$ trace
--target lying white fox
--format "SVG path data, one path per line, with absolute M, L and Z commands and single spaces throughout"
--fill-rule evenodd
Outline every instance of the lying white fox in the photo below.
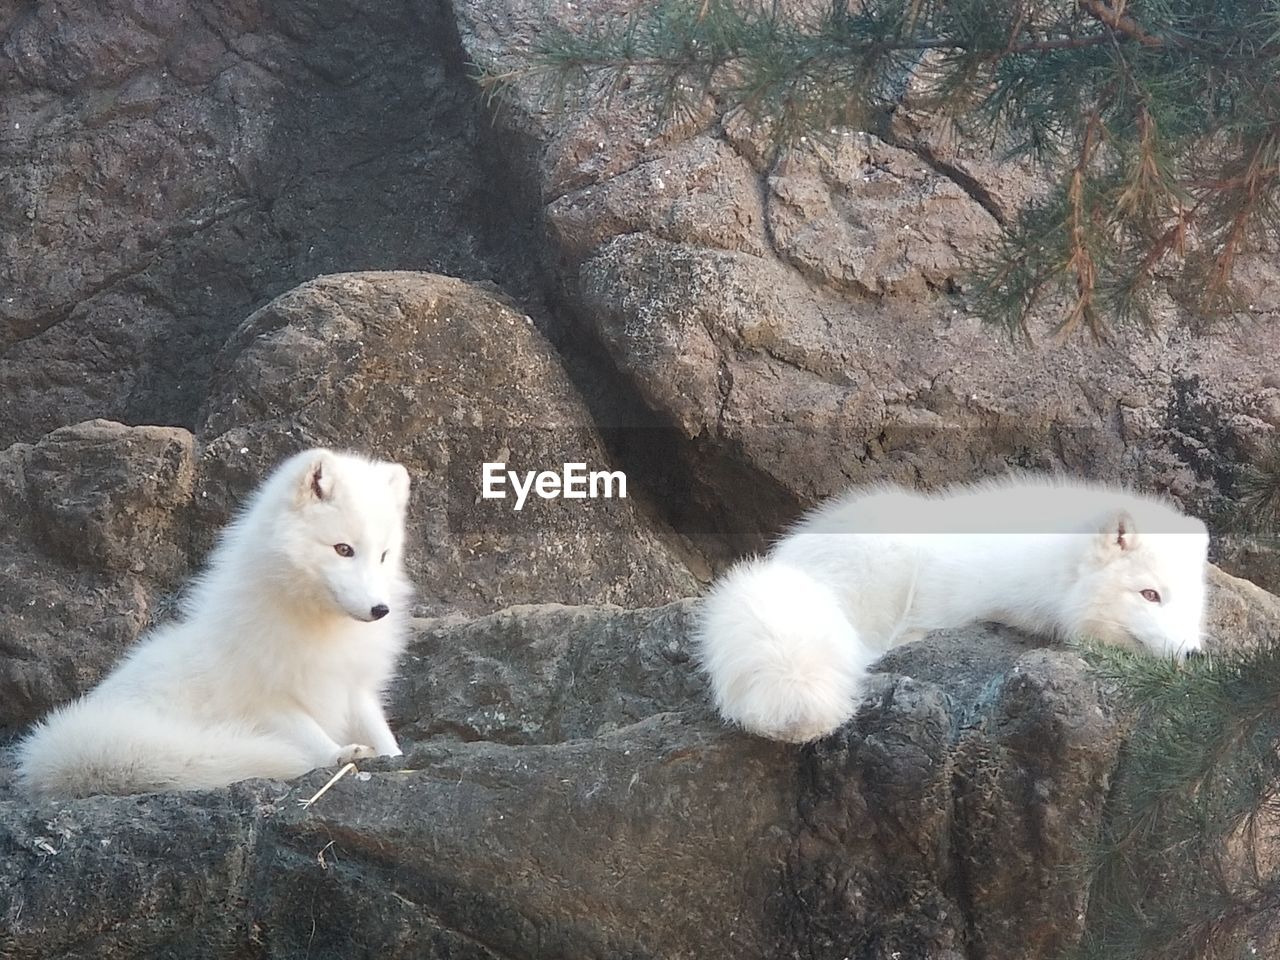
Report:
M 744 561 L 728 572 L 704 601 L 698 638 L 700 660 L 722 715 L 752 733 L 778 740 L 804 743 L 832 732 L 852 716 L 869 665 L 889 648 L 934 630 L 993 620 L 1035 633 L 1141 646 L 1156 656 L 1186 657 L 1201 650 L 1208 535 L 1204 524 L 1163 501 L 1128 490 L 1048 478 L 1014 476 L 924 495 L 897 487 L 858 488 L 815 509 L 764 557 Z

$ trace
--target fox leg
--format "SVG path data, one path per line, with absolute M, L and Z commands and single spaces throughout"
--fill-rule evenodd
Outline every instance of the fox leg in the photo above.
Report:
M 370 693 L 362 691 L 352 695 L 353 735 L 372 745 L 378 756 L 398 756 L 402 755 L 396 739 L 388 724 L 382 705 L 377 697 Z
M 331 766 L 370 755 L 371 747 L 356 743 L 341 745 L 327 734 L 310 715 L 300 710 L 276 713 L 269 722 L 269 726 L 281 736 L 298 746 L 311 760 L 315 767 Z

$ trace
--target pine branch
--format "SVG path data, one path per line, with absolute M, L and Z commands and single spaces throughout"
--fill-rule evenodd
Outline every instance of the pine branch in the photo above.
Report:
M 1092 855 L 1094 869 L 1086 937 L 1075 956 L 1095 960 L 1129 957 L 1135 960 L 1189 960 L 1232 955 L 1236 946 L 1257 930 L 1280 903 L 1280 870 L 1256 857 L 1257 848 L 1271 849 L 1277 840 L 1274 815 L 1280 803 L 1280 720 L 1276 710 L 1280 680 L 1280 644 L 1270 643 L 1193 664 L 1181 665 L 1087 644 L 1083 652 L 1102 679 L 1118 688 L 1132 713 L 1132 731 L 1109 804 L 1109 822 Z
M 522 68 L 481 79 L 491 92 L 515 81 L 541 81 L 556 98 L 587 82 L 654 102 L 661 119 L 698 116 L 710 101 L 721 114 L 742 107 L 785 151 L 836 126 L 879 131 L 910 88 L 914 107 L 953 116 L 963 134 L 1011 143 L 1010 154 L 1030 156 L 1061 177 L 1059 190 L 1008 220 L 990 255 L 978 257 L 971 287 L 981 316 L 1024 338 L 1046 304 L 1064 302 L 1059 336 L 1083 329 L 1100 341 L 1119 320 L 1153 328 L 1159 282 L 1192 313 L 1207 318 L 1241 309 L 1230 285 L 1241 257 L 1280 241 L 1280 12 L 1276 0 L 878 0 L 807 7 L 803 16 L 785 14 L 785 4 L 740 0 L 653 0 L 628 17 L 588 26 L 581 34 L 551 32 Z
M 1112 30 L 1145 46 L 1152 47 L 1163 47 L 1165 41 L 1147 31 L 1131 16 L 1110 6 L 1103 0 L 1079 0 L 1080 7 L 1095 19 L 1104 24 Z
M 1255 460 L 1244 468 L 1236 479 L 1232 492 L 1235 505 L 1234 525 L 1238 531 L 1247 535 L 1273 536 L 1280 532 L 1280 440 L 1272 440 Z
M 1075 276 L 1076 301 L 1072 311 L 1059 327 L 1059 334 L 1064 337 L 1069 335 L 1083 319 L 1094 336 L 1100 339 L 1105 335 L 1093 306 L 1093 300 L 1097 282 L 1097 268 L 1091 253 L 1086 233 L 1085 182 L 1088 170 L 1093 161 L 1100 135 L 1100 119 L 1096 110 L 1089 115 L 1077 162 L 1071 174 L 1068 198 L 1070 213 L 1070 257 L 1068 268 Z

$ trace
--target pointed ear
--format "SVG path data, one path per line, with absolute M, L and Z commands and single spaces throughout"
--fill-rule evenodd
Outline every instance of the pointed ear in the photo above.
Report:
M 1099 537 L 1100 545 L 1104 552 L 1122 552 L 1134 549 L 1137 545 L 1138 534 L 1129 512 L 1123 508 L 1118 508 L 1107 515 Z
M 402 508 L 408 505 L 411 483 L 410 476 L 406 468 L 398 463 L 390 463 L 388 466 L 389 482 L 396 496 L 398 502 Z
M 336 472 L 333 457 L 329 451 L 321 449 L 313 452 L 306 462 L 306 467 L 300 479 L 297 493 L 299 503 L 328 501 L 332 498 Z

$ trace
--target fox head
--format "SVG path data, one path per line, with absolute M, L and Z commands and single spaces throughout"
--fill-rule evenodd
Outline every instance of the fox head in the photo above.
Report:
M 1131 513 L 1121 508 L 1104 517 L 1081 558 L 1070 601 L 1077 615 L 1080 633 L 1108 643 L 1141 647 L 1155 656 L 1184 658 L 1201 653 L 1206 587 L 1208 532 L 1201 521 L 1169 511 L 1147 530 L 1139 530 Z
M 402 552 L 411 478 L 404 466 L 316 448 L 298 455 L 286 468 L 292 485 L 276 533 L 278 540 L 276 555 L 288 566 L 292 589 L 306 595 L 307 602 L 329 605 L 357 620 L 369 622 L 382 619 L 407 601 L 409 590 L 402 571 Z

